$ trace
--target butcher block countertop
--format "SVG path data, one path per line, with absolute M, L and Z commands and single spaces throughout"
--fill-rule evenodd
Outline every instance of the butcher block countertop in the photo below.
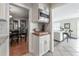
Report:
M 50 33 L 46 32 L 35 32 L 31 34 L 38 36 L 48 35 Z

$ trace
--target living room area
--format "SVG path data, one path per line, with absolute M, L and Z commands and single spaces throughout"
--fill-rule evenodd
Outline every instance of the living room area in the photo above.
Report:
M 57 54 L 57 55 L 64 55 L 62 56 L 69 55 L 73 55 L 74 57 L 74 55 L 78 56 L 79 54 L 79 49 L 78 51 L 79 47 L 78 44 L 79 46 L 79 20 L 78 13 L 79 15 L 78 11 L 78 7 L 77 7 L 79 4 L 60 4 L 60 6 L 53 9 L 54 11 L 54 21 L 53 25 L 54 31 L 54 39 L 55 53 L 56 51 L 55 55 Z M 58 54 L 57 53 L 56 50 L 57 52 L 58 50 Z

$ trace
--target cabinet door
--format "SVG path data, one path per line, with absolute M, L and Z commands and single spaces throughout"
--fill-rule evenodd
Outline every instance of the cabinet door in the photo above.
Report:
M 48 51 L 50 47 L 49 48 L 50 44 L 49 46 L 50 42 L 49 44 L 50 38 L 50 36 L 48 35 L 44 35 L 46 36 L 41 36 L 40 39 L 39 47 L 40 55 L 42 55 Z
M 4 3 L 0 3 L 0 18 L 1 18 L 5 19 L 6 15 L 6 4 Z
M 44 43 L 45 49 L 43 50 L 47 52 L 48 51 L 50 47 L 50 42 L 49 44 L 50 40 L 50 37 L 48 35 L 45 40 L 45 45 Z
M 43 55 L 44 53 L 44 40 L 46 39 L 40 38 L 39 49 L 39 55 Z

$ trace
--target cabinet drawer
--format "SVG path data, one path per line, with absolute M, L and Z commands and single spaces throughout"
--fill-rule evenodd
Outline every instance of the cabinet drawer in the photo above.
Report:
M 49 39 L 50 35 L 45 35 L 43 36 L 38 37 L 41 39 L 47 39 L 45 38 Z

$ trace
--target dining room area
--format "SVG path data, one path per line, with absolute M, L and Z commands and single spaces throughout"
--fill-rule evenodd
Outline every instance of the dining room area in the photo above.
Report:
M 10 49 L 9 47 L 10 54 L 9 52 L 10 56 L 20 56 L 28 53 L 29 52 L 28 49 L 29 51 L 28 45 L 29 43 L 28 42 L 29 40 L 28 35 L 29 37 L 28 32 L 28 20 L 29 22 L 28 18 L 29 19 L 28 15 L 29 15 L 28 11 L 30 10 L 26 9 L 25 9 L 15 5 L 11 4 L 10 4 L 9 8 L 10 6 L 9 11 L 9 29 L 10 27 L 9 32 L 9 45 Z

